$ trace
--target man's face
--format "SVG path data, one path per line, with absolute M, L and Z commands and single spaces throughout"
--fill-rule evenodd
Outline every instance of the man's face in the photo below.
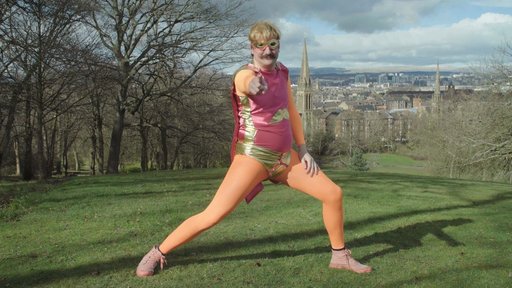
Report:
M 251 44 L 251 51 L 253 55 L 253 60 L 255 65 L 261 68 L 269 70 L 273 68 L 277 60 L 279 53 L 279 49 L 280 45 L 279 40 L 275 39 L 269 39 L 262 41 L 258 41 Z

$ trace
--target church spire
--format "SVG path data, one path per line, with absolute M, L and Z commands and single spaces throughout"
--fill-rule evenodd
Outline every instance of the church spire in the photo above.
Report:
M 301 68 L 301 72 L 299 80 L 299 85 L 302 84 L 305 86 L 310 86 L 311 84 L 310 73 L 307 50 L 306 39 L 304 39 L 304 44 L 303 51 Z
M 434 92 L 432 100 L 432 111 L 436 113 L 440 112 L 441 101 L 440 86 L 440 75 L 439 66 L 439 62 L 438 60 L 437 65 L 435 80 L 435 83 Z
M 301 70 L 300 75 L 298 81 L 297 93 L 296 97 L 297 97 L 299 113 L 304 114 L 312 109 L 311 96 L 311 91 L 312 89 L 311 84 L 310 71 L 309 67 L 307 50 L 306 39 L 304 39 L 304 43 L 302 59 Z
M 296 94 L 297 108 L 301 116 L 303 125 L 303 129 L 306 134 L 311 132 L 312 126 L 312 91 L 310 73 L 307 50 L 306 39 L 304 39 L 304 44 L 302 60 L 300 76 L 299 76 Z

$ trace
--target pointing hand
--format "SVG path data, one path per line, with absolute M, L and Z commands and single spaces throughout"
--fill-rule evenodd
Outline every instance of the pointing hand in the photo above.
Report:
M 249 82 L 249 94 L 252 95 L 258 95 L 262 94 L 266 92 L 268 88 L 267 83 L 264 78 L 260 73 Z

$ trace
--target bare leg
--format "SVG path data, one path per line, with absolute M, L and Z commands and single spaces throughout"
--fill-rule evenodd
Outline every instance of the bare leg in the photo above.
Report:
M 345 247 L 344 232 L 343 204 L 342 199 L 343 193 L 341 188 L 331 180 L 321 171 L 317 175 L 311 176 L 307 174 L 298 157 L 297 153 L 292 150 L 292 155 L 290 164 L 287 170 L 277 176 L 273 180 L 283 183 L 292 188 L 296 189 L 312 196 L 322 202 L 323 208 L 322 212 L 324 224 L 328 233 L 332 248 L 337 249 Z
M 143 258 L 140 262 L 136 270 L 136 275 L 140 277 L 154 276 L 155 268 L 160 265 L 162 270 L 165 262 L 165 255 L 177 247 L 186 243 L 191 240 L 205 230 L 215 225 L 231 212 L 243 199 L 255 185 L 268 177 L 268 173 L 262 164 L 256 160 L 247 156 L 240 155 L 236 155 L 224 179 L 212 200 L 205 210 L 187 219 L 173 231 L 169 235 L 159 246 L 155 245 Z
M 268 177 L 268 173 L 261 163 L 252 158 L 242 155 L 236 155 L 224 179 L 211 202 L 205 210 L 187 219 L 173 231 L 169 235 L 160 245 L 160 251 L 165 255 L 177 247 L 191 240 L 205 230 L 215 225 L 235 209 L 238 204 L 242 201 L 247 193 L 258 183 Z
M 323 216 L 324 224 L 328 233 L 333 251 L 329 268 L 348 270 L 357 273 L 367 273 L 371 272 L 372 268 L 366 265 L 360 263 L 351 256 L 351 251 L 345 247 L 344 232 L 343 201 L 342 203 L 343 194 L 342 189 L 331 180 L 321 171 L 317 174 L 313 176 L 308 175 L 301 163 L 296 152 L 292 150 L 292 156 L 290 165 L 287 170 L 273 179 L 286 184 L 290 187 L 299 190 L 312 196 L 322 201 L 323 209 Z

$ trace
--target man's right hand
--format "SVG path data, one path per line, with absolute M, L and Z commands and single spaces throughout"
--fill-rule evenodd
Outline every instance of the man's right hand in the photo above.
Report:
M 267 83 L 264 78 L 262 74 L 257 74 L 249 83 L 249 93 L 251 96 L 258 95 L 262 94 L 266 92 L 268 88 Z

